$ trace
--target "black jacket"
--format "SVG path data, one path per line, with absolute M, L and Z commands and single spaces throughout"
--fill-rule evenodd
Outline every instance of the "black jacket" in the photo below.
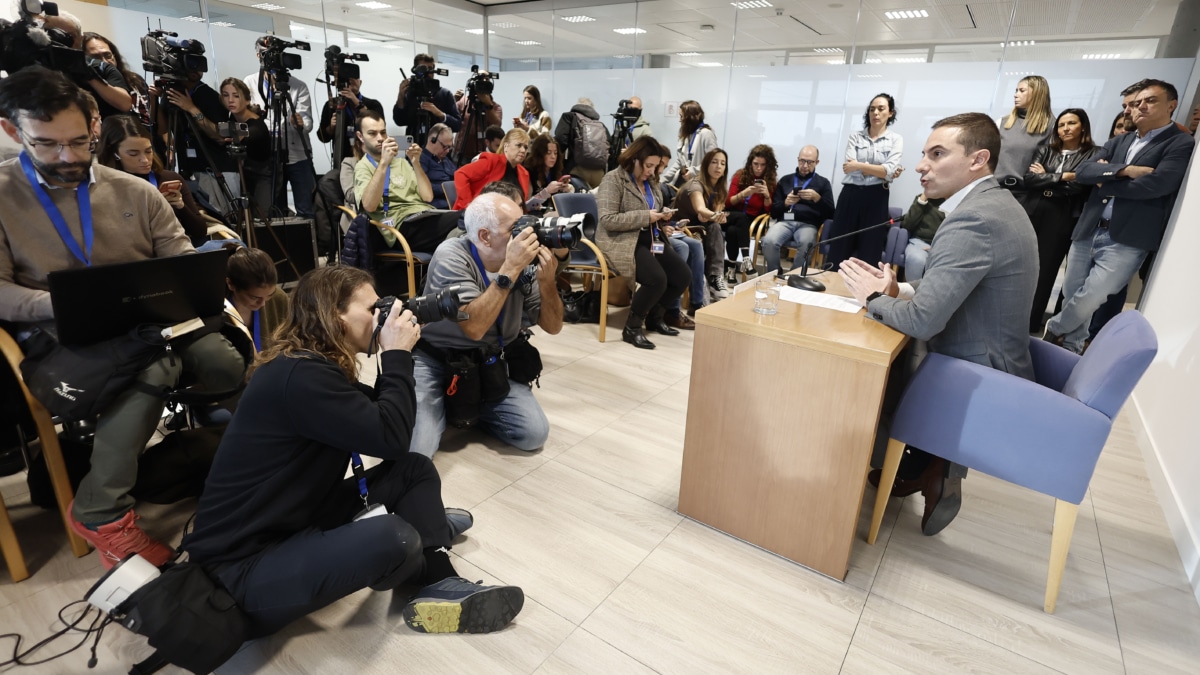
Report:
M 584 104 L 576 104 L 567 112 L 562 114 L 554 130 L 554 137 L 559 149 L 560 156 L 564 157 L 564 167 L 568 171 L 574 167 L 574 158 L 571 157 L 574 141 L 578 133 L 578 123 L 575 112 L 594 120 L 600 120 L 600 116 L 592 106 Z
M 332 120 L 333 114 L 336 110 L 338 102 L 336 96 L 331 100 L 325 103 L 317 129 L 317 137 L 322 143 L 327 143 L 333 140 L 331 135 L 326 132 Z M 367 109 L 372 110 L 384 116 L 384 109 L 379 101 L 360 95 L 361 107 Z M 349 112 L 346 127 L 349 131 L 347 138 L 352 138 L 356 117 L 353 110 L 348 108 Z
M 196 563 L 209 564 L 241 560 L 314 525 L 323 516 L 317 509 L 342 482 L 348 468 L 351 451 L 384 459 L 395 459 L 407 452 L 415 418 L 416 404 L 411 353 L 394 349 L 381 354 L 382 372 L 374 389 L 348 379 L 342 370 L 324 357 L 278 357 L 255 371 L 218 449 L 197 508 L 194 530 L 180 544 Z
M 403 105 L 398 101 L 393 108 L 393 121 L 399 126 L 406 127 L 406 134 L 412 135 L 417 143 L 424 147 L 429 128 L 421 128 L 418 115 L 419 107 L 413 99 L 411 87 L 407 90 Z M 444 87 L 440 87 L 434 98 L 433 103 L 446 117 L 443 122 L 454 132 L 460 131 L 462 123 L 453 93 Z M 429 127 L 439 122 L 434 118 Z
M 802 187 L 805 181 L 797 179 L 798 171 L 785 176 L 778 181 L 772 202 L 770 212 L 772 220 L 783 220 L 785 211 L 789 210 L 795 214 L 795 220 L 819 227 L 828 219 L 833 217 L 835 210 L 835 203 L 830 182 L 826 178 L 814 173 L 808 187 L 821 195 L 821 199 L 816 203 L 804 200 L 799 201 L 789 209 L 785 205 L 786 196 L 796 187 Z
M 1023 184 L 1028 191 L 1047 198 L 1057 198 L 1081 195 L 1085 198 L 1091 188 L 1090 184 L 1075 181 L 1061 182 L 1062 173 L 1075 173 L 1082 162 L 1091 160 L 1102 149 L 1098 146 L 1066 156 L 1061 168 L 1056 167 L 1060 153 L 1047 145 L 1041 148 L 1035 155 L 1032 163 L 1040 164 L 1045 168 L 1053 167 L 1058 168 L 1058 172 L 1037 174 L 1028 171 L 1023 178 Z

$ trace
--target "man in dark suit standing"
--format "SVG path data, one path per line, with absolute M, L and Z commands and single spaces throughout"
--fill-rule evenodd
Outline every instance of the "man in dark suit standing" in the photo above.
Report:
M 880 264 L 879 269 L 853 257 L 841 264 L 840 273 L 848 288 L 874 319 L 928 344 L 929 351 L 992 367 L 1027 379 L 1033 379 L 1027 323 L 1038 274 L 1036 235 L 1022 206 L 993 177 L 1000 149 L 1000 133 L 992 119 L 980 113 L 966 113 L 939 120 L 934 126 L 917 169 L 927 199 L 946 199 L 940 209 L 948 215 L 932 240 L 925 274 L 921 280 L 899 285 L 889 265 Z M 926 499 L 922 530 L 927 536 L 938 533 L 955 518 L 961 505 L 961 480 L 967 469 L 911 448 L 908 476 L 921 469 L 919 478 L 896 481 L 892 495 L 910 494 L 920 489 Z
M 1195 145 L 1193 139 L 1172 122 L 1171 116 L 1178 104 L 1175 86 L 1159 80 L 1145 80 L 1133 103 L 1133 120 L 1138 132 L 1124 134 L 1111 139 L 1093 161 L 1083 162 L 1076 171 L 1077 182 L 1095 185 L 1073 232 L 1063 289 L 1065 299 L 1061 312 L 1048 320 L 1045 339 L 1078 353 L 1083 351 L 1092 315 L 1110 295 L 1124 288 L 1150 252 L 1158 249 Z

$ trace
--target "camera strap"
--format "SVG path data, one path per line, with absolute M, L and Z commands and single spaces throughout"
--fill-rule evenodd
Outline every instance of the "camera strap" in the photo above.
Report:
M 468 242 L 471 254 L 484 280 L 484 290 L 490 285 L 490 280 L 482 261 L 473 242 Z M 504 348 L 504 343 L 502 331 L 502 326 L 504 314 L 504 305 L 502 305 L 495 324 L 497 332 L 499 347 L 502 352 Z M 496 358 L 493 355 L 492 359 Z
M 155 188 L 159 188 L 159 183 L 157 178 L 152 169 L 148 176 L 148 180 Z
M 382 200 L 383 204 L 383 212 L 386 219 L 389 208 L 388 196 L 390 191 L 390 164 L 386 167 L 385 174 L 385 183 Z M 378 168 L 378 162 L 368 154 L 366 154 L 367 159 L 373 167 Z
M 93 221 L 88 180 L 83 181 L 76 189 L 83 243 L 82 249 L 68 228 L 62 212 L 52 200 L 44 187 L 38 180 L 36 171 L 27 153 L 23 150 L 20 154 L 21 166 L 34 192 L 61 239 L 73 256 L 85 265 L 90 267 L 90 260 L 94 239 Z
M 369 508 L 368 492 L 367 488 L 364 465 L 361 457 L 359 453 L 351 451 L 351 469 L 356 480 L 359 492 L 365 508 Z

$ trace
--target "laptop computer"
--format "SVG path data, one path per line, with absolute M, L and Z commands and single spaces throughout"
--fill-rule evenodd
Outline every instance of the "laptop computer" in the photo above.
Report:
M 220 250 L 209 252 L 59 271 L 47 275 L 59 343 L 67 345 L 87 345 L 122 335 L 141 324 L 150 323 L 168 325 L 222 314 L 226 292 L 226 268 L 229 251 Z

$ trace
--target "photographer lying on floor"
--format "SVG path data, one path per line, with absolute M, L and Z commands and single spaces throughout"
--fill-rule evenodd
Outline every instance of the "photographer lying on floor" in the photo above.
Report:
M 442 507 L 440 476 L 429 457 L 409 451 L 416 406 L 411 349 L 422 333 L 412 313 L 395 304 L 381 327 L 372 276 L 354 267 L 334 266 L 307 272 L 293 292 L 289 317 L 257 360 L 243 398 L 217 452 L 197 509 L 195 528 L 180 545 L 232 594 L 251 622 L 252 638 L 273 633 L 296 619 L 366 587 L 384 591 L 406 583 L 424 586 L 403 610 L 406 624 L 420 632 L 490 632 L 506 626 L 523 607 L 523 592 L 517 587 L 485 587 L 458 577 L 444 548 L 471 523 L 469 512 Z M 358 382 L 357 354 L 367 352 L 377 339 L 381 372 L 373 389 Z M 359 453 L 386 460 L 364 472 Z M 344 479 L 349 464 L 356 476 Z

